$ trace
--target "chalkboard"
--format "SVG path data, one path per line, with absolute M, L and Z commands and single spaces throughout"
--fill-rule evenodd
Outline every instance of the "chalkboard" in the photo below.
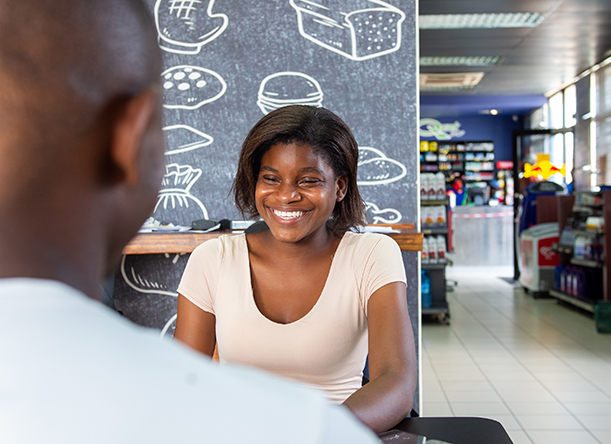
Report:
M 167 172 L 153 216 L 160 221 L 189 226 L 196 219 L 241 219 L 229 194 L 242 141 L 252 126 L 266 113 L 284 104 L 299 103 L 328 108 L 344 119 L 354 133 L 360 148 L 358 180 L 360 191 L 367 204 L 368 221 L 376 223 L 418 222 L 418 178 L 416 0 L 265 0 L 147 0 L 158 29 L 158 41 L 164 57 L 163 79 Z M 172 336 L 175 321 L 176 287 L 189 255 L 126 256 L 116 277 L 113 297 L 116 309 L 137 323 L 160 330 L 163 335 Z M 403 253 L 408 276 L 408 296 L 414 329 L 417 338 L 418 312 L 417 253 Z

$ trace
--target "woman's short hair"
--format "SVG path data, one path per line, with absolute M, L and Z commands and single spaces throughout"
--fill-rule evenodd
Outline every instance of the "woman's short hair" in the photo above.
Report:
M 351 131 L 342 119 L 327 109 L 301 105 L 291 105 L 274 110 L 265 116 L 251 129 L 244 142 L 240 154 L 237 173 L 232 187 L 236 205 L 242 214 L 251 218 L 258 215 L 255 203 L 255 189 L 263 155 L 273 146 L 279 143 L 286 144 L 294 143 L 310 145 L 316 154 L 322 156 L 332 168 L 335 178 L 343 176 L 347 179 L 347 192 L 343 200 L 336 203 L 333 213 L 333 231 L 337 234 L 365 224 L 365 206 L 357 186 L 357 167 L 359 155 L 358 145 Z

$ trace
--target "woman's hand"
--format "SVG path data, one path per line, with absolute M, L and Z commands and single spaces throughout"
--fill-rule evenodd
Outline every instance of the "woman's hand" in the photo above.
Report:
M 369 367 L 370 382 L 351 395 L 344 403 L 358 419 L 377 433 L 387 430 L 394 426 L 409 414 L 412 408 L 413 398 L 417 384 L 417 364 L 414 337 L 407 307 L 406 288 L 404 283 L 397 282 L 384 285 L 372 295 L 368 303 Z
M 178 294 L 178 313 L 174 338 L 179 340 L 191 348 L 211 357 L 213 356 L 216 341 L 215 334 L 215 315 L 205 311 L 198 307 L 181 294 Z

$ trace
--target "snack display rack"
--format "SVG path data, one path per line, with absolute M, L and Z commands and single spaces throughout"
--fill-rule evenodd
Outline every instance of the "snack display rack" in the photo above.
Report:
M 423 242 L 423 247 L 421 267 L 427 274 L 430 279 L 431 304 L 428 308 L 423 305 L 422 310 L 422 315 L 430 315 L 439 317 L 444 323 L 448 324 L 450 317 L 449 308 L 446 297 L 446 276 L 448 236 L 450 222 L 448 208 L 449 203 L 446 195 L 424 196 L 421 192 L 421 214 L 425 215 L 421 227 L 424 238 L 429 240 Z M 436 208 L 436 214 L 443 210 L 444 219 L 444 223 L 427 223 L 427 218 L 426 214 L 429 210 Z M 435 240 L 433 249 L 429 249 L 429 243 L 431 239 Z M 443 238 L 443 246 L 438 248 L 439 243 L 436 239 Z
M 494 180 L 494 143 L 491 141 L 446 141 L 442 142 L 428 141 L 420 141 L 420 165 L 421 172 L 443 172 L 449 175 L 452 173 L 464 174 L 466 182 L 486 182 Z
M 606 227 L 611 226 L 611 191 L 601 191 L 599 192 L 578 192 L 573 196 L 557 196 L 560 232 L 559 242 L 552 247 L 560 256 L 560 265 L 556 270 L 554 289 L 549 291 L 550 296 L 594 314 L 597 330 L 602 333 L 611 333 L 611 266 L 608 257 L 611 246 L 611 236 L 606 236 Z

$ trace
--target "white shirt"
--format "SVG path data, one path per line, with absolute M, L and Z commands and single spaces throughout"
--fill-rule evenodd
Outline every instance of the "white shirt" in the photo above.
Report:
M 316 393 L 300 386 L 275 379 L 255 370 L 233 366 L 216 366 L 179 344 L 159 339 L 154 332 L 136 326 L 109 309 L 72 288 L 58 282 L 32 279 L 2 279 L 0 283 L 0 442 L 9 444 L 36 443 L 82 443 L 242 443 L 377 443 L 376 437 L 345 410 L 328 404 Z
M 302 318 L 287 324 L 279 324 L 268 319 L 257 309 L 252 289 L 248 248 L 245 235 L 225 236 L 205 242 L 192 253 L 178 289 L 180 293 L 203 310 L 216 315 L 216 336 L 220 361 L 255 366 L 285 377 L 298 380 L 325 392 L 332 402 L 341 403 L 361 387 L 363 370 L 368 352 L 367 305 L 370 297 L 381 287 L 392 282 L 407 282 L 400 249 L 397 243 L 387 235 L 371 233 L 358 234 L 346 231 L 337 248 L 322 293 L 312 309 Z

